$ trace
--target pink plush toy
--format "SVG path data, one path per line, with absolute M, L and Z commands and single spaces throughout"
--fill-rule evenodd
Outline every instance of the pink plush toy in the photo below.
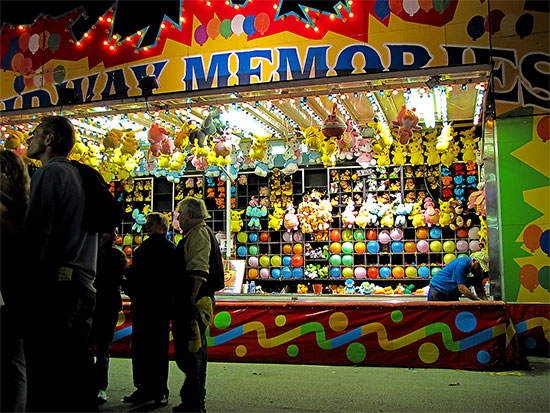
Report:
M 357 162 L 362 168 L 366 168 L 372 166 L 376 163 L 373 156 L 373 149 L 371 141 L 371 138 L 362 138 L 358 143 L 356 154 L 358 153 Z
M 158 157 L 161 153 L 161 145 L 164 140 L 168 138 L 169 133 L 165 129 L 161 128 L 157 123 L 153 123 L 147 133 L 148 140 L 150 144 L 150 150 L 153 156 Z
M 346 207 L 344 211 L 341 215 L 342 219 L 342 225 L 343 227 L 352 228 L 354 224 L 357 213 L 358 212 L 354 210 L 355 208 L 355 203 L 354 201 L 350 199 L 347 203 Z
M 295 209 L 293 204 L 291 203 L 290 202 L 287 206 L 287 212 L 284 218 L 284 225 L 288 232 L 292 230 L 296 231 L 297 230 L 299 226 L 299 222 L 298 218 L 295 213 Z
M 435 205 L 431 197 L 427 197 L 424 201 L 423 219 L 426 224 L 430 227 L 439 223 L 439 209 L 435 208 Z
M 327 118 L 324 122 L 322 130 L 323 135 L 328 138 L 333 137 L 339 137 L 346 131 L 346 125 L 336 114 L 337 103 L 333 103 L 333 112 Z
M 394 126 L 399 126 L 398 134 L 400 143 L 406 145 L 413 134 L 413 130 L 418 130 L 422 128 L 416 124 L 420 121 L 414 110 L 408 110 L 404 104 L 397 116 L 397 120 L 392 122 Z

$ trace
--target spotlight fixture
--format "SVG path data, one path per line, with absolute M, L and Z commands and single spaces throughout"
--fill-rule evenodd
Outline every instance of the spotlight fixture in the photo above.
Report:
M 149 75 L 147 76 L 143 76 L 140 81 L 138 85 L 138 86 L 142 91 L 142 96 L 148 97 L 148 96 L 152 95 L 154 89 L 158 89 L 159 87 L 157 80 L 155 75 Z
M 74 88 L 59 88 L 58 91 L 58 100 L 57 105 L 61 106 L 78 103 L 79 99 L 79 97 L 76 89 Z
M 426 81 L 426 86 L 427 84 L 428 88 L 432 89 L 436 86 L 437 86 L 441 83 L 440 80 L 441 76 L 439 75 L 435 75 L 431 77 Z

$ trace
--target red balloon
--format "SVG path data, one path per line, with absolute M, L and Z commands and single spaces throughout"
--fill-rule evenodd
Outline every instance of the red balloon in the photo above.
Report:
M 369 267 L 367 273 L 368 278 L 378 278 L 379 274 L 379 272 L 378 268 L 374 267 Z
M 530 264 L 527 264 L 522 267 L 520 271 L 520 281 L 523 287 L 527 289 L 532 293 L 538 285 L 539 287 L 538 275 L 538 271 L 536 267 Z
M 132 250 L 131 246 L 125 246 L 123 250 L 126 255 L 129 256 L 132 254 Z
M 524 231 L 523 236 L 523 240 L 525 245 L 530 251 L 532 253 L 540 247 L 540 237 L 543 232 L 541 228 L 536 225 L 529 225 Z
M 501 10 L 495 9 L 496 10 L 491 10 L 490 15 L 486 17 L 484 24 L 485 31 L 494 34 L 499 31 L 500 31 L 501 27 L 501 22 L 505 15 Z
M 115 244 L 117 245 L 121 245 L 123 240 L 123 237 L 121 235 L 117 235 L 115 239 Z
M 262 232 L 260 235 L 260 241 L 263 242 L 268 242 L 269 240 L 269 234 L 266 232 Z
M 126 266 L 129 267 L 132 265 L 132 259 L 128 257 L 127 259 L 126 257 Z
M 334 242 L 338 242 L 340 239 L 340 231 L 335 229 L 331 231 L 331 240 Z
M 546 116 L 541 119 L 540 120 L 537 125 L 537 132 L 538 136 L 542 139 L 543 142 L 550 140 L 550 116 Z
M 369 240 L 377 240 L 377 234 L 376 230 L 373 230 L 371 229 L 367 231 L 366 238 Z
M 292 258 L 292 265 L 295 267 L 299 267 L 303 265 L 303 257 L 300 255 L 294 255 Z

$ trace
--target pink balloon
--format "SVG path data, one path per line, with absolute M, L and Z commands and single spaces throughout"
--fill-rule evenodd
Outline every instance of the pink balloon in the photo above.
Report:
M 250 257 L 248 261 L 249 266 L 254 267 L 258 267 L 259 262 L 257 257 Z
M 391 239 L 389 232 L 386 230 L 384 230 L 380 232 L 378 236 L 380 243 L 385 244 L 389 243 Z
M 261 278 L 269 278 L 269 269 L 267 268 L 261 268 L 259 273 Z
M 366 277 L 366 269 L 363 267 L 356 267 L 354 271 L 355 278 L 360 279 L 365 279 Z
M 429 245 L 427 241 L 425 240 L 420 240 L 419 242 L 418 240 L 417 247 L 416 245 L 418 251 L 424 253 L 426 253 L 429 249 Z
M 397 241 L 401 240 L 403 236 L 403 231 L 399 228 L 393 228 L 390 232 L 390 238 L 391 236 L 392 240 Z
M 466 252 L 468 249 L 468 242 L 464 240 L 460 240 L 456 242 L 456 248 L 458 252 Z
M 469 244 L 470 250 L 473 252 L 479 251 L 480 249 L 480 245 L 479 241 L 475 240 L 471 240 Z

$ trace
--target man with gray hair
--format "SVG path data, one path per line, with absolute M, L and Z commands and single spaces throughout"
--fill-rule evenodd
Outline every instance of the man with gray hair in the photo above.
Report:
M 172 327 L 175 349 L 175 358 L 178 366 L 187 376 L 180 392 L 182 403 L 178 406 L 174 407 L 174 411 L 205 412 L 207 357 L 207 346 L 205 334 L 206 327 L 211 323 L 215 304 L 214 293 L 220 289 L 219 276 L 221 271 L 221 283 L 223 287 L 223 265 L 219 245 L 212 231 L 204 221 L 210 217 L 203 200 L 189 197 L 180 201 L 177 208 L 180 227 L 183 232 L 183 238 L 179 243 L 176 250 L 177 259 L 181 261 L 181 273 L 177 272 L 178 283 L 173 293 L 173 306 Z

